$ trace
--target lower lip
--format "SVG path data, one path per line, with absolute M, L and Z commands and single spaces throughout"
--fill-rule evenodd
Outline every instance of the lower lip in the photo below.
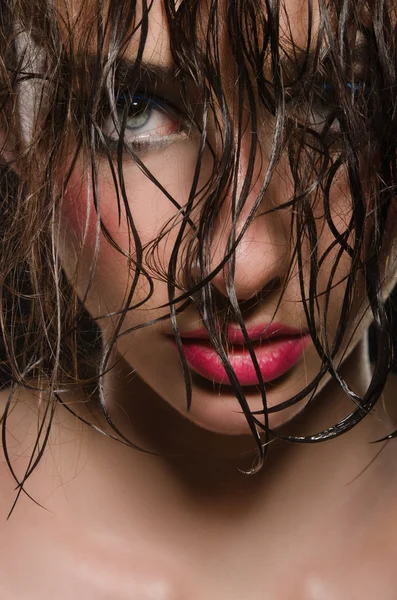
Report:
M 289 371 L 299 360 L 310 341 L 310 335 L 304 336 L 280 338 L 266 341 L 256 342 L 252 344 L 263 381 L 269 382 L 280 377 Z M 186 359 L 190 367 L 196 372 L 207 379 L 218 384 L 230 385 L 229 379 L 218 355 L 208 341 L 183 339 L 183 347 Z M 241 386 L 250 386 L 259 384 L 258 378 L 247 347 L 236 346 L 228 353 L 228 358 L 232 367 Z

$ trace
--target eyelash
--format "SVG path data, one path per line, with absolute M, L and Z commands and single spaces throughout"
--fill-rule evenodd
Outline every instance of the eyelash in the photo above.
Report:
M 176 142 L 187 138 L 191 129 L 180 111 L 175 106 L 156 95 L 144 92 L 138 92 L 131 96 L 127 93 L 120 93 L 116 99 L 117 119 L 109 113 L 102 126 L 102 131 L 108 148 L 112 151 L 117 151 L 120 143 L 120 129 L 123 129 L 123 144 L 138 155 L 151 151 L 163 149 Z M 313 122 L 309 125 L 314 129 L 320 129 L 328 122 L 328 132 L 334 134 L 340 134 L 339 124 L 336 115 L 333 122 L 329 119 L 338 109 L 338 105 L 332 101 L 337 88 L 329 81 L 323 79 L 312 84 L 316 87 L 311 108 Z M 297 94 L 293 88 L 286 88 L 286 105 L 292 105 L 292 111 L 297 110 L 294 117 L 301 121 L 299 114 L 299 106 L 304 107 L 299 100 L 301 96 L 301 88 Z M 357 97 L 361 94 L 368 94 L 369 83 L 358 79 L 353 85 L 349 81 L 346 85 L 349 90 L 354 86 L 353 96 Z M 156 127 L 139 133 L 147 124 L 153 116 L 154 112 L 160 120 Z M 130 127 L 129 120 L 144 115 L 147 111 L 149 113 L 145 121 L 136 127 Z M 131 114 L 132 107 L 138 110 Z M 139 109 L 139 103 L 144 105 Z M 136 134 L 132 133 L 135 128 Z
M 187 138 L 186 124 L 180 111 L 170 103 L 155 95 L 138 92 L 132 96 L 121 92 L 116 99 L 116 110 L 117 116 L 109 114 L 102 126 L 102 130 L 109 148 L 115 150 L 119 147 L 121 130 L 123 130 L 123 144 L 139 155 L 149 151 L 162 149 L 177 141 Z M 157 114 L 157 124 L 148 130 L 143 130 L 147 125 Z M 128 121 L 144 116 L 143 122 L 134 127 Z
M 335 95 L 337 90 L 336 85 L 325 79 L 313 81 L 310 85 L 310 89 L 315 91 L 313 94 L 313 101 L 316 101 L 325 105 L 332 104 L 332 99 Z M 286 104 L 299 104 L 302 98 L 305 102 L 305 96 L 302 96 L 302 86 L 293 86 L 291 87 L 286 87 Z M 346 88 L 351 91 L 354 87 L 353 97 L 357 98 L 361 93 L 365 94 L 369 91 L 369 86 L 368 82 L 362 80 L 358 80 L 353 83 L 349 82 L 346 83 Z M 309 90 L 309 86 L 306 84 L 306 94 Z M 334 107 L 338 107 L 335 103 Z
M 315 92 L 313 95 L 311 107 L 314 113 L 321 114 L 323 115 L 323 122 L 327 121 L 332 115 L 338 112 L 341 108 L 336 97 L 337 93 L 337 89 L 335 85 L 329 81 L 325 80 L 314 82 Z M 367 97 L 369 90 L 369 86 L 368 82 L 362 80 L 358 80 L 353 83 L 349 82 L 346 83 L 347 90 L 351 91 L 353 100 L 357 101 L 362 97 Z
M 293 123 L 300 128 L 303 127 L 305 132 L 316 132 L 327 146 L 337 148 L 343 137 L 343 132 L 340 119 L 343 114 L 343 109 L 340 103 L 337 87 L 330 80 L 320 77 L 313 80 L 306 90 L 302 90 L 302 85 L 286 88 L 286 103 L 289 115 Z M 357 79 L 352 82 L 346 82 L 346 89 L 351 95 L 351 100 L 361 112 L 362 102 L 366 103 L 368 99 L 370 90 L 370 83 L 362 79 Z M 308 103 L 308 95 L 311 101 Z
M 360 96 L 367 96 L 369 89 L 369 85 L 366 81 L 358 80 L 353 83 L 349 82 L 346 83 L 346 88 L 351 94 L 354 99 L 358 100 Z M 324 81 L 322 84 L 320 93 L 319 94 L 319 98 L 321 95 L 328 94 L 332 98 L 336 92 L 336 88 L 331 82 Z

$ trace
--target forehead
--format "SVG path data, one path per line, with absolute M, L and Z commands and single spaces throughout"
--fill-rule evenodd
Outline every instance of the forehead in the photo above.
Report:
M 128 59 L 133 59 L 137 56 L 143 31 L 142 22 L 143 6 L 150 6 L 147 22 L 147 32 L 142 59 L 146 62 L 166 67 L 172 64 L 168 23 L 163 0 L 153 0 L 153 3 L 139 1 L 136 4 L 135 27 L 124 56 Z M 279 24 L 280 44 L 292 45 L 296 48 L 307 49 L 309 24 L 310 19 L 312 32 L 311 42 L 314 47 L 316 40 L 316 31 L 319 20 L 319 7 L 318 0 L 279 0 Z M 61 15 L 67 13 L 67 23 L 79 22 L 84 29 L 84 23 L 92 23 L 94 15 L 98 13 L 98 3 L 94 0 L 63 0 L 60 7 Z M 208 18 L 211 8 L 212 0 L 203 0 L 199 5 L 197 27 L 205 38 L 208 32 Z M 229 0 L 222 0 L 217 3 L 217 10 L 220 16 L 220 38 L 226 38 L 226 31 L 224 23 Z M 110 0 L 102 5 L 102 15 L 105 19 L 112 3 L 122 4 L 122 0 Z M 260 9 L 266 15 L 266 2 L 263 0 L 263 9 L 258 8 L 258 21 L 261 16 Z M 81 27 L 77 26 L 73 28 L 77 35 Z M 220 47 L 223 39 L 219 39 Z
M 309 19 L 311 16 L 314 33 L 313 40 L 315 39 L 316 23 L 318 23 L 319 11 L 317 0 L 311 3 L 307 0 L 280 0 L 280 42 L 291 41 L 297 48 L 305 48 L 307 43 Z M 166 65 L 172 62 L 167 22 L 163 0 L 155 0 L 150 11 L 148 37 L 144 53 L 144 59 L 149 61 Z M 198 14 L 200 22 L 199 26 L 204 38 L 207 34 L 208 24 L 208 16 L 210 9 L 210 1 L 203 1 Z M 136 54 L 139 40 L 132 40 L 127 52 L 129 58 L 133 58 Z M 222 19 L 227 9 L 227 4 L 230 0 L 219 2 L 217 9 Z M 140 19 L 143 4 L 139 3 L 137 15 Z M 263 1 L 263 11 L 266 12 L 265 3 Z M 312 12 L 309 18 L 309 4 Z M 222 24 L 219 32 L 222 37 Z

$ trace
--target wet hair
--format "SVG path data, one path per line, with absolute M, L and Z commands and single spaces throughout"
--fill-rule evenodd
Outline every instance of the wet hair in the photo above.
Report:
M 168 318 L 173 325 L 186 385 L 186 410 L 191 406 L 192 384 L 177 326 L 177 314 L 194 303 L 218 353 L 256 443 L 260 468 L 269 436 L 282 434 L 269 428 L 268 415 L 313 396 L 325 375 L 329 373 L 352 401 L 351 413 L 328 429 L 308 436 L 282 435 L 290 441 L 312 443 L 332 439 L 350 430 L 370 412 L 384 389 L 392 359 L 392 346 L 383 290 L 393 242 L 383 236 L 395 197 L 397 124 L 396 15 L 392 0 L 307 0 L 306 37 L 300 46 L 291 34 L 288 12 L 282 0 L 206 0 L 162 0 L 174 64 L 173 73 L 164 74 L 142 61 L 154 0 L 120 0 L 77 2 L 72 14 L 65 3 L 46 0 L 2 0 L 0 8 L 0 107 L 2 139 L 0 244 L 0 317 L 4 353 L 3 368 L 13 383 L 2 421 L 2 443 L 8 466 L 13 472 L 7 449 L 7 419 L 19 386 L 41 391 L 46 401 L 41 412 L 38 439 L 20 488 L 36 467 L 47 443 L 56 404 L 62 402 L 62 389 L 77 386 L 87 401 L 100 404 L 109 425 L 108 436 L 133 445 L 112 421 L 103 398 L 102 376 L 111 366 L 111 351 L 118 338 L 133 332 L 122 328 L 127 314 L 151 299 L 155 274 L 168 284 Z M 316 377 L 300 393 L 277 406 L 269 407 L 259 367 L 244 325 L 244 310 L 234 288 L 235 250 L 253 220 L 277 210 L 291 213 L 291 263 L 282 288 L 296 268 L 308 329 L 322 364 Z M 62 269 L 56 244 L 59 210 L 77 159 L 83 157 L 97 219 L 97 251 L 100 233 L 117 250 L 123 253 L 101 219 L 97 156 L 108 162 L 120 212 L 126 215 L 130 234 L 131 281 L 110 342 L 103 342 L 98 325 L 106 315 L 91 319 Z M 185 204 L 180 206 L 148 169 L 139 151 L 125 141 L 127 118 L 137 97 L 156 79 L 169 77 L 179 86 L 179 114 L 198 140 L 195 172 Z M 376 355 L 371 382 L 363 397 L 359 397 L 342 377 L 340 355 L 346 347 L 359 279 L 364 282 L 362 304 L 371 314 Z M 126 188 L 123 173 L 126 157 L 137 165 L 177 209 L 177 216 L 165 225 L 159 237 L 148 246 L 141 241 L 128 202 L 134 191 Z M 240 324 L 256 370 L 263 403 L 261 414 L 252 414 L 228 358 L 224 331 L 228 320 Z M 214 268 L 210 263 L 210 250 L 219 213 L 227 197 L 231 204 L 232 224 L 224 259 Z M 286 157 L 294 194 L 264 209 L 263 201 L 282 157 Z M 266 143 L 271 145 L 261 186 L 242 229 L 236 226 L 254 183 L 255 162 L 262 154 L 264 122 L 271 123 Z M 341 172 L 346 176 L 351 213 L 343 228 L 335 223 L 330 198 L 333 184 Z M 337 284 L 343 290 L 335 336 L 328 340 L 326 328 L 328 303 Z M 178 233 L 168 266 L 157 263 L 156 247 L 172 227 Z M 334 239 L 325 252 L 319 252 L 318 206 Z M 250 130 L 248 156 L 242 187 L 237 184 L 241 173 L 242 136 Z M 119 140 L 110 142 L 103 130 L 104 119 L 111 116 Z M 211 280 L 223 271 L 227 293 L 221 300 Z M 200 178 L 204 154 L 211 154 L 211 171 L 203 187 Z M 318 274 L 332 257 L 326 289 L 319 291 Z M 225 47 L 234 88 L 232 106 L 228 79 L 223 76 Z M 133 36 L 137 52 L 133 64 L 125 60 L 125 52 Z M 351 268 L 342 282 L 338 280 L 338 266 L 348 257 Z M 136 296 L 144 281 L 149 291 L 145 300 Z

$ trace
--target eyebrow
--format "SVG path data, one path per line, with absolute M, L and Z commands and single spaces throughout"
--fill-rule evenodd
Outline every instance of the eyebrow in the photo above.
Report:
M 174 64 L 165 65 L 143 60 L 137 60 L 134 58 L 128 58 L 122 57 L 117 59 L 115 71 L 115 85 L 120 89 L 133 89 L 141 85 L 148 88 L 155 88 L 175 83 L 180 72 Z M 87 56 L 83 56 L 76 61 L 78 66 L 76 70 L 76 81 L 88 82 L 88 91 L 93 82 L 93 78 L 98 71 L 98 58 L 94 53 Z M 170 87 L 177 87 L 175 85 Z
M 179 70 L 173 65 L 162 65 L 146 61 L 137 61 L 134 59 L 130 59 L 122 58 L 118 64 L 116 74 L 117 82 L 123 86 L 130 87 L 135 85 L 141 81 L 152 84 L 163 84 L 177 79 Z
M 312 49 L 307 52 L 303 51 L 289 52 L 291 53 L 283 52 L 280 58 L 280 63 L 281 71 L 287 76 L 291 75 L 296 76 L 303 68 L 307 64 L 309 68 L 314 64 L 316 59 L 318 67 L 326 66 L 330 58 L 330 47 L 324 47 L 324 49 L 320 49 L 319 57 L 316 50 Z M 351 53 L 351 66 L 355 73 L 356 69 L 360 73 L 364 70 L 368 62 L 368 55 L 369 53 L 368 44 L 361 41 L 355 45 Z
M 116 82 L 120 87 L 127 88 L 133 88 L 140 84 L 150 87 L 155 87 L 176 82 L 182 71 L 173 64 L 164 65 L 148 61 L 122 57 L 117 63 L 116 76 Z M 280 64 L 281 70 L 287 77 L 296 75 L 303 67 L 306 62 L 309 66 L 313 64 L 316 58 L 316 50 L 312 49 L 307 52 L 301 51 L 288 53 L 284 52 L 280 57 Z M 360 41 L 354 48 L 352 52 L 352 67 L 360 72 L 365 69 L 366 64 L 368 60 L 368 45 Z M 318 66 L 325 65 L 329 56 L 328 48 L 324 48 L 324 52 L 320 52 L 320 57 L 318 62 Z M 88 57 L 88 62 L 94 66 L 97 58 L 93 55 Z M 184 73 L 187 82 L 190 79 L 189 75 Z

